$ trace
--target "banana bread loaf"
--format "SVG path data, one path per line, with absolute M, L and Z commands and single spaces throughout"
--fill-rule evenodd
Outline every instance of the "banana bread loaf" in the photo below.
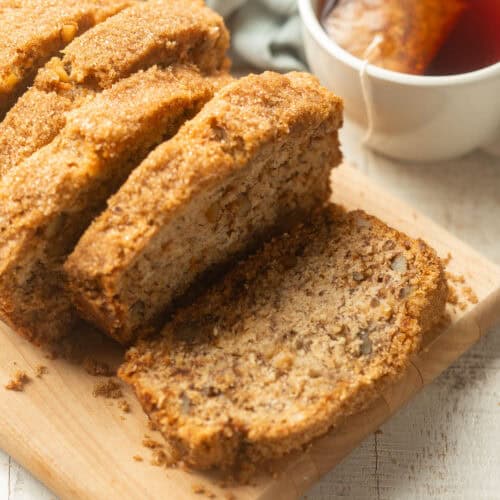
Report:
M 77 36 L 117 12 L 134 3 L 133 0 L 1 0 L 0 5 L 0 24 L 1 28 L 0 45 L 0 122 L 6 112 L 14 103 L 17 98 L 32 82 L 38 68 L 42 66 L 50 57 L 54 56 Z
M 218 85 L 227 81 L 227 76 L 203 77 L 194 67 L 174 66 L 167 69 L 153 67 L 122 80 L 81 107 L 68 114 L 66 126 L 56 138 L 25 161 L 14 166 L 0 178 L 0 315 L 18 331 L 36 343 L 46 343 L 68 332 L 77 317 L 63 289 L 62 263 L 92 219 L 105 207 L 106 200 L 119 186 L 154 146 L 173 135 L 184 121 L 194 115 L 211 96 Z
M 80 106 L 88 98 L 137 71 L 155 65 L 165 66 L 177 62 L 195 63 L 202 71 L 209 73 L 220 69 L 227 64 L 225 54 L 229 44 L 229 36 L 221 17 L 204 6 L 201 0 L 150 0 L 126 9 L 90 30 L 67 46 L 63 58 L 53 58 L 38 74 L 34 85 L 19 100 L 0 125 L 0 176 L 13 166 L 29 156 L 52 140 L 65 124 L 65 113 Z

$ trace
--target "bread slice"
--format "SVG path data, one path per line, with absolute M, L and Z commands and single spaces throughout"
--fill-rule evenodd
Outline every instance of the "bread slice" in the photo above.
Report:
M 135 171 L 116 195 L 110 200 L 108 209 L 88 229 L 65 266 L 73 299 L 81 314 L 117 340 L 125 344 L 160 327 L 164 311 L 204 272 L 250 247 L 280 222 L 286 221 L 293 213 L 306 212 L 329 198 L 329 171 L 342 159 L 336 134 L 342 122 L 342 101 L 321 86 L 315 77 L 300 73 L 281 75 L 268 72 L 261 75 L 246 77 L 224 88 L 192 121 L 187 123 L 172 140 L 158 147 Z
M 115 13 L 132 4 L 134 0 L 1 0 L 0 5 L 0 24 L 1 28 L 0 45 L 0 121 L 19 96 L 32 82 L 38 68 L 42 66 L 50 57 L 55 55 L 77 36 Z
M 226 65 L 226 53 L 229 43 L 229 36 L 221 17 L 204 6 L 202 0 L 149 0 L 124 10 L 76 39 L 65 48 L 63 58 L 54 58 L 38 73 L 34 86 L 22 96 L 0 125 L 0 175 L 51 141 L 65 125 L 65 113 L 82 105 L 88 98 L 139 70 L 155 65 L 166 66 L 175 62 L 196 64 L 204 72 L 216 71 Z
M 132 385 L 147 414 L 172 446 L 177 458 L 196 468 L 231 467 L 277 457 L 302 447 L 349 416 L 369 406 L 380 394 L 381 390 L 398 379 L 408 365 L 411 354 L 419 349 L 423 336 L 443 312 L 447 290 L 441 261 L 423 241 L 415 241 L 360 211 L 341 215 L 327 211 L 268 244 L 260 251 L 239 265 L 191 306 L 179 311 L 158 337 L 142 341 L 129 351 L 118 375 Z
M 182 123 L 197 113 L 204 103 L 210 99 L 219 83 L 226 83 L 228 76 L 205 78 L 193 67 L 178 66 L 162 69 L 155 66 L 124 79 L 68 115 L 66 125 L 56 139 L 23 162 L 11 168 L 0 180 L 0 313 L 16 330 L 37 343 L 46 343 L 68 332 L 75 319 L 75 314 L 63 290 L 62 263 L 94 216 L 105 208 L 106 199 L 113 193 L 154 146 L 174 134 Z

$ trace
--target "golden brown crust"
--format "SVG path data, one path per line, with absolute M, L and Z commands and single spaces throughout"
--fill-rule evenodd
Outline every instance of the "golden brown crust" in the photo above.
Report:
M 97 93 L 137 71 L 157 64 L 165 67 L 173 63 L 193 63 L 207 73 L 214 72 L 226 66 L 225 53 L 229 44 L 229 36 L 221 17 L 203 6 L 203 2 L 187 0 L 150 0 L 126 9 L 80 36 L 67 46 L 63 58 L 53 58 L 39 71 L 35 83 L 11 110 L 0 127 L 0 176 L 17 163 L 26 158 L 53 139 L 65 124 L 65 111 L 80 107 L 89 96 Z M 33 116 L 33 109 L 37 110 L 35 120 Z
M 113 14 L 132 4 L 132 0 L 5 0 L 0 5 L 0 25 L 2 29 L 0 40 L 0 120 L 19 95 L 32 81 L 37 69 L 45 63 L 51 56 L 55 55 L 76 37 Z
M 217 77 L 203 77 L 195 68 L 181 65 L 163 69 L 155 67 L 122 80 L 67 116 L 67 124 L 56 139 L 26 160 L 14 166 L 0 178 L 0 314 L 20 333 L 37 343 L 46 343 L 67 333 L 76 318 L 69 300 L 64 294 L 62 264 L 93 217 L 103 209 L 107 198 L 114 192 L 152 147 L 174 134 L 184 121 L 194 115 L 213 94 Z
M 262 250 L 238 266 L 190 307 L 178 311 L 159 337 L 141 342 L 129 351 L 118 375 L 132 386 L 150 418 L 177 451 L 178 458 L 197 468 L 228 467 L 277 457 L 301 447 L 351 415 L 365 408 L 379 396 L 382 389 L 399 378 L 409 363 L 410 356 L 419 349 L 426 330 L 444 311 L 447 289 L 441 262 L 433 250 L 420 240 L 415 241 L 361 212 L 334 215 L 327 210 L 299 227 L 267 244 Z
M 329 172 L 341 160 L 337 132 L 342 122 L 342 101 L 320 85 L 314 76 L 298 73 L 283 75 L 269 72 L 247 77 L 225 87 L 192 121 L 187 123 L 172 140 L 159 146 L 136 170 L 108 204 L 108 210 L 99 217 L 86 232 L 66 264 L 73 299 L 82 314 L 120 342 L 128 343 L 154 325 L 176 297 L 184 293 L 189 285 L 211 266 L 222 263 L 239 252 L 244 251 L 278 223 L 295 212 L 305 212 L 325 202 L 329 196 Z

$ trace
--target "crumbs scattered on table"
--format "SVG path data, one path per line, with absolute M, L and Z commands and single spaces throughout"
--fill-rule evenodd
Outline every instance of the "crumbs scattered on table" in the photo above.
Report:
M 467 285 L 464 275 L 457 275 L 446 271 L 446 278 L 448 282 L 448 290 L 449 288 L 447 302 L 463 311 L 465 311 L 469 305 L 475 305 L 479 301 L 477 296 L 470 286 Z M 454 285 L 459 286 L 460 284 L 460 290 L 458 291 Z
M 21 370 L 17 370 L 9 381 L 5 386 L 6 391 L 7 390 L 22 392 L 25 386 L 30 380 L 29 376 L 25 372 Z
M 99 376 L 110 377 L 115 375 L 116 373 L 111 369 L 107 363 L 101 362 L 87 356 L 83 361 L 82 365 L 87 373 L 93 376 Z
M 42 365 L 38 365 L 35 369 L 35 374 L 37 378 L 41 378 L 48 373 L 48 369 L 46 366 Z
M 93 395 L 95 397 L 103 397 L 109 399 L 119 399 L 123 397 L 123 394 L 120 385 L 116 381 L 111 379 L 112 380 L 103 381 L 99 382 L 94 386 Z
M 130 405 L 125 399 L 123 399 L 118 402 L 118 408 L 123 411 L 122 412 L 126 413 L 130 413 L 131 410 Z
M 161 443 L 151 438 L 149 435 L 145 434 L 144 438 L 142 442 L 143 446 L 152 450 L 151 461 L 150 463 L 155 466 L 159 466 L 172 467 L 176 465 L 176 461 L 173 454 L 169 452 L 170 448 L 166 448 L 166 443 Z

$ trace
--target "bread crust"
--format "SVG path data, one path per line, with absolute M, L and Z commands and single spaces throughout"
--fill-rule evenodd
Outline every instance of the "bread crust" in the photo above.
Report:
M 151 333 L 177 298 L 210 267 L 223 263 L 240 252 L 244 252 L 294 213 L 307 212 L 329 199 L 329 172 L 341 159 L 337 132 L 342 123 L 342 101 L 321 86 L 314 76 L 300 73 L 284 75 L 268 72 L 261 75 L 252 75 L 227 86 L 215 96 L 193 120 L 187 123 L 172 140 L 159 146 L 134 172 L 116 195 L 109 201 L 108 208 L 85 233 L 65 266 L 73 299 L 82 315 L 118 341 L 127 344 L 139 336 Z
M 150 0 L 146 2 L 139 2 L 108 19 L 75 39 L 65 48 L 63 57 L 54 57 L 39 71 L 34 84 L 19 100 L 0 125 L 0 176 L 17 164 L 53 140 L 64 126 L 66 113 L 81 106 L 87 99 L 138 71 L 155 65 L 166 67 L 174 63 L 195 64 L 203 73 L 217 72 L 227 66 L 226 51 L 229 45 L 229 35 L 220 16 L 204 6 L 203 2 L 195 0 Z M 33 120 L 33 109 L 36 113 Z
M 398 380 L 410 362 L 410 356 L 420 348 L 424 335 L 444 311 L 447 288 L 441 261 L 425 243 L 391 229 L 375 218 L 360 212 L 341 214 L 327 210 L 287 234 L 277 238 L 237 267 L 191 306 L 177 312 L 158 338 L 141 341 L 127 353 L 126 360 L 119 372 L 120 377 L 133 387 L 146 413 L 172 446 L 179 459 L 196 468 L 220 467 L 226 469 L 278 457 L 300 448 L 374 402 L 384 388 Z
M 5 0 L 0 3 L 0 26 L 2 26 L 2 35 L 0 41 L 0 122 L 3 118 L 5 113 L 20 95 L 32 82 L 38 68 L 42 66 L 50 57 L 54 56 L 77 36 L 121 10 L 132 4 L 133 0 Z
M 0 315 L 12 325 L 14 329 L 36 343 L 47 343 L 67 334 L 76 321 L 77 316 L 64 290 L 63 262 L 94 217 L 105 208 L 106 201 L 154 146 L 175 133 L 183 122 L 193 116 L 212 96 L 219 83 L 227 81 L 227 76 L 204 77 L 194 66 L 179 65 L 163 69 L 156 66 L 120 81 L 68 115 L 66 125 L 56 139 L 26 160 L 13 167 L 0 178 Z

